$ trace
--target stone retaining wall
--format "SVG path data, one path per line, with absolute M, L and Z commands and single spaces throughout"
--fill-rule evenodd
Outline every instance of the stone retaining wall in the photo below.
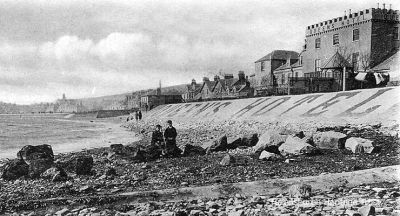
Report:
M 148 118 L 161 119 L 159 118 L 172 119 L 183 119 L 187 120 L 196 119 L 203 120 L 207 119 L 212 120 L 247 119 L 260 120 L 298 119 L 317 118 L 332 119 L 336 120 L 341 119 L 361 119 L 365 121 L 374 121 L 386 119 L 394 120 L 399 119 L 400 91 L 400 87 L 385 87 L 387 88 L 363 89 L 343 92 L 325 93 L 320 93 L 300 95 L 277 96 L 269 97 L 261 97 L 245 99 L 202 102 L 164 105 L 156 108 L 147 114 Z

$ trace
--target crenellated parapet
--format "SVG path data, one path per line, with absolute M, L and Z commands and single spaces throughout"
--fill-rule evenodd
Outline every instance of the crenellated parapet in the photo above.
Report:
M 353 13 L 347 14 L 344 16 L 338 17 L 328 20 L 317 23 L 306 27 L 306 37 L 310 37 L 316 35 L 338 30 L 342 28 L 350 27 L 362 24 L 373 21 L 389 22 L 394 23 L 399 23 L 399 16 L 400 14 L 398 10 L 387 9 L 375 8 L 371 8 Z

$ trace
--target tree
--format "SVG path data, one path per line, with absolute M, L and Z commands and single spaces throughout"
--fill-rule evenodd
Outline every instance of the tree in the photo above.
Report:
M 371 69 L 371 57 L 370 53 L 363 52 L 365 53 L 361 53 L 359 56 L 360 69 L 364 72 L 369 71 L 367 70 Z

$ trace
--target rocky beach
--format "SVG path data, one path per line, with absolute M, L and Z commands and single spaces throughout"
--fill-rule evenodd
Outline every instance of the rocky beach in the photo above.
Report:
M 182 152 L 172 158 L 147 158 L 146 148 L 150 143 L 150 136 L 155 124 L 164 123 L 162 119 L 150 119 L 140 122 L 132 121 L 126 122 L 123 126 L 135 133 L 139 141 L 124 145 L 114 143 L 109 147 L 90 149 L 80 152 L 55 154 L 46 167 L 34 177 L 31 173 L 34 162 L 26 153 L 30 151 L 22 149 L 18 157 L 28 162 L 28 175 L 10 176 L 9 181 L 4 178 L 9 161 L 4 161 L 2 168 L 3 177 L 0 182 L 0 209 L 3 214 L 55 215 L 282 215 L 367 215 L 364 211 L 374 211 L 378 214 L 387 215 L 395 215 L 399 213 L 398 200 L 399 189 L 397 180 L 381 180 L 363 185 L 338 185 L 318 191 L 310 185 L 292 184 L 296 195 L 285 187 L 277 194 L 247 194 L 230 186 L 237 183 L 298 178 L 309 176 L 322 176 L 390 166 L 399 165 L 399 139 L 397 134 L 398 124 L 357 124 L 315 121 L 300 124 L 296 122 L 281 121 L 261 122 L 252 120 L 240 121 L 231 120 L 221 121 L 174 121 L 178 134 L 177 143 Z M 183 200 L 174 195 L 167 198 L 157 195 L 158 191 L 174 189 L 207 187 L 214 185 L 221 185 L 227 188 L 225 192 L 213 198 L 196 196 Z M 329 205 L 320 202 L 340 202 L 344 205 Z M 297 202 L 287 202 L 293 198 L 297 198 Z M 132 192 L 137 197 L 132 201 Z M 355 198 L 364 202 L 355 202 Z M 354 145 L 354 138 L 359 143 Z

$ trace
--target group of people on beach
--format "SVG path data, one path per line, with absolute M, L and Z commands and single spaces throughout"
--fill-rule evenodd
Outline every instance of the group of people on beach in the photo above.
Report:
M 135 115 L 135 120 L 138 121 L 142 119 L 142 114 L 141 110 L 136 110 L 138 111 L 135 111 L 134 117 Z M 127 121 L 132 120 L 133 120 L 133 116 L 131 114 L 129 117 L 128 115 Z
M 151 145 L 152 146 L 157 149 L 162 149 L 161 157 L 162 156 L 170 156 L 175 153 L 177 149 L 176 140 L 177 134 L 176 129 L 172 126 L 172 122 L 173 121 L 169 120 L 167 122 L 167 126 L 164 132 L 162 130 L 162 126 L 158 124 L 155 127 L 155 129 L 152 134 Z

